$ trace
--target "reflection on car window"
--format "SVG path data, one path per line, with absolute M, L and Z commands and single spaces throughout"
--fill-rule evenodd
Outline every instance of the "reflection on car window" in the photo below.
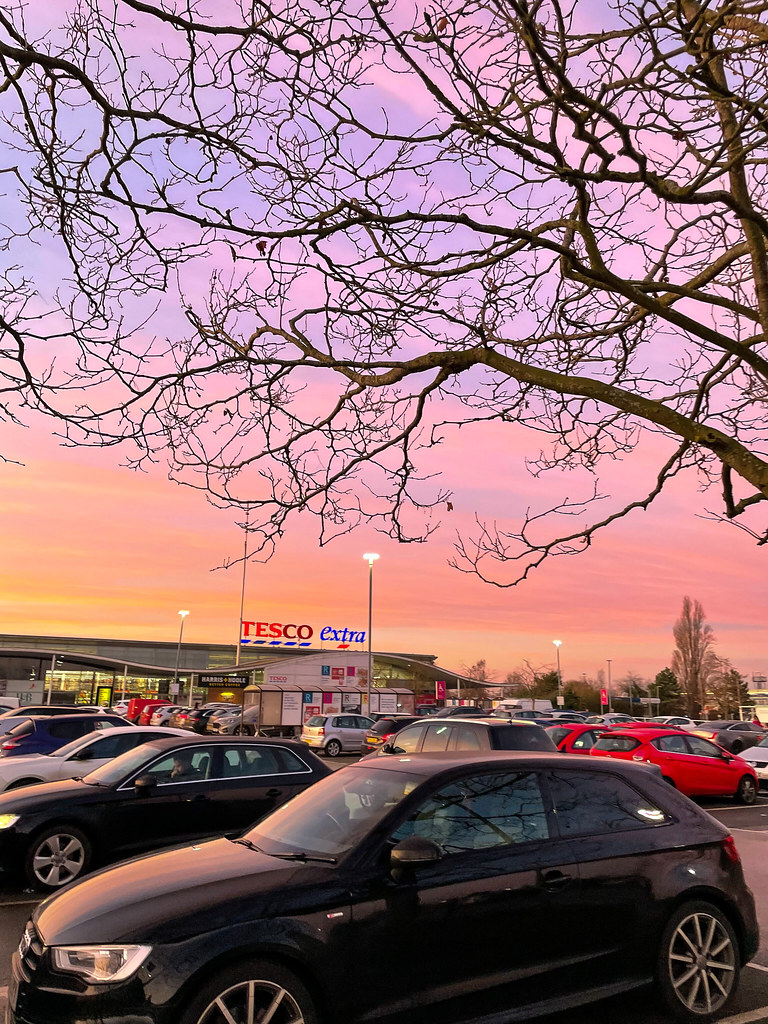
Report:
M 456 728 L 456 740 L 452 749 L 463 750 L 482 750 L 484 746 L 479 730 L 469 725 L 464 725 Z
M 720 758 L 722 755 L 722 750 L 714 744 L 702 738 L 690 735 L 686 738 L 691 753 L 695 755 L 702 756 Z
M 203 780 L 209 778 L 211 763 L 211 753 L 206 749 L 198 749 L 193 751 L 185 750 L 178 750 L 157 762 L 147 769 L 146 774 L 155 776 L 159 785 L 173 784 L 185 782 Z
M 280 769 L 275 751 L 268 748 L 247 748 L 238 746 L 224 750 L 223 761 L 223 777 L 228 778 L 262 776 L 279 774 Z
M 666 814 L 627 783 L 615 776 L 605 773 L 558 770 L 550 774 L 549 779 L 555 812 L 560 834 L 566 836 L 601 834 L 664 824 L 669 820 Z
M 452 783 L 428 798 L 391 836 L 393 843 L 414 836 L 430 839 L 439 844 L 446 854 L 518 844 L 548 838 L 546 815 L 537 776 L 530 772 L 487 775 L 468 777 Z
M 427 728 L 422 748 L 422 752 L 438 751 L 444 751 L 446 750 L 453 731 L 452 727 L 448 725 L 436 725 Z
M 628 752 L 640 746 L 640 740 L 630 737 L 603 735 L 597 741 L 594 745 L 595 749 L 605 751 Z
M 411 729 L 407 727 L 397 734 L 394 742 L 393 753 L 404 754 L 412 753 L 417 750 L 425 730 L 425 726 L 419 726 Z
M 591 731 L 586 731 L 574 740 L 571 748 L 575 750 L 580 749 L 591 749 L 595 742 L 595 733 Z
M 546 729 L 547 733 L 555 744 L 557 745 L 571 733 L 571 729 L 560 727 L 554 727 Z
M 688 753 L 688 748 L 686 744 L 686 737 L 673 734 L 672 735 L 660 737 L 652 741 L 652 745 L 661 751 L 684 754 Z

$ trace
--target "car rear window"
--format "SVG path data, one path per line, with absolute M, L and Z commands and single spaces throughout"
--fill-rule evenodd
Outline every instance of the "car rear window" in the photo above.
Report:
M 663 825 L 672 820 L 662 809 L 623 780 L 603 772 L 575 771 L 557 769 L 548 776 L 559 831 L 562 836 L 593 835 Z
M 630 751 L 641 745 L 641 741 L 633 737 L 618 736 L 610 735 L 603 735 L 596 742 L 593 749 L 597 750 L 608 751 L 625 752 Z
M 541 727 L 534 725 L 511 724 L 493 729 L 494 745 L 497 749 L 506 750 L 529 750 L 552 751 L 557 749 L 549 735 Z
M 324 725 L 326 720 L 326 716 L 321 716 L 315 715 L 310 718 L 306 723 L 308 727 L 319 727 Z
M 571 729 L 560 727 L 551 727 L 546 730 L 555 745 L 557 745 L 571 733 Z
M 377 721 L 369 731 L 371 733 L 377 735 L 385 735 L 393 731 L 396 727 L 396 720 L 389 718 L 382 718 Z

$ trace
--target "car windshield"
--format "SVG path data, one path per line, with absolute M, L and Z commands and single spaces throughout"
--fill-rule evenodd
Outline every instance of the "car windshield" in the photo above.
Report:
M 361 763 L 340 770 L 314 784 L 269 815 L 245 834 L 244 838 L 265 852 L 272 855 L 298 853 L 330 855 L 335 858 L 342 856 L 354 846 L 394 808 L 417 787 L 420 780 L 407 771 L 375 771 Z

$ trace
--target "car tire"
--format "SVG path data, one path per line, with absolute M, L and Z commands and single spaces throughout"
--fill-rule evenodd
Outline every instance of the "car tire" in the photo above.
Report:
M 663 776 L 663 780 L 666 784 L 670 785 L 673 789 L 677 788 L 675 783 L 673 779 L 672 778 L 667 776 Z
M 736 991 L 741 967 L 739 943 L 731 923 L 718 907 L 705 901 L 687 902 L 677 909 L 667 923 L 661 940 L 655 978 L 658 992 L 667 1009 L 679 1020 L 703 1024 L 720 1018 Z
M 746 805 L 751 805 L 756 802 L 758 793 L 758 787 L 754 780 L 751 776 L 745 775 L 740 780 L 734 798 L 736 802 Z
M 92 858 L 92 846 L 86 835 L 79 829 L 71 825 L 61 824 L 38 833 L 32 840 L 27 850 L 24 861 L 24 873 L 27 880 L 33 888 L 48 891 L 54 891 L 85 874 L 89 868 Z
M 342 751 L 342 747 L 339 741 L 334 739 L 329 740 L 324 749 L 324 752 L 327 757 L 334 758 L 339 756 Z
M 233 965 L 210 979 L 201 989 L 179 1019 L 179 1024 L 223 1024 L 235 1020 L 253 1024 L 267 1014 L 271 1024 L 290 1024 L 295 1021 L 301 1021 L 305 1024 L 319 1024 L 319 1016 L 313 999 L 304 983 L 292 972 L 280 964 L 265 960 Z

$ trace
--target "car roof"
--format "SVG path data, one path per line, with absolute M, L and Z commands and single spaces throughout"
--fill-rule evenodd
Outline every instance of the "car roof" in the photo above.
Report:
M 650 770 L 648 765 L 602 758 L 587 758 L 582 755 L 561 753 L 554 751 L 463 751 L 459 754 L 448 752 L 423 752 L 415 755 L 405 754 L 382 754 L 370 760 L 366 759 L 347 765 L 342 769 L 345 773 L 357 770 L 378 770 L 398 772 L 406 771 L 410 774 L 426 778 L 451 769 L 457 769 L 471 765 L 495 770 L 506 764 L 512 769 L 563 767 L 576 768 L 581 771 L 589 771 L 594 768 L 611 774 L 626 769 L 636 772 L 646 779 Z
M 629 736 L 639 739 L 650 739 L 665 736 L 681 735 L 686 736 L 690 734 L 687 730 L 667 727 L 648 727 L 642 726 L 638 728 L 633 728 L 628 726 L 625 728 L 606 730 L 604 734 L 607 737 L 614 737 Z
M 183 730 L 178 731 L 184 735 L 172 735 L 166 739 L 165 735 L 159 739 L 150 741 L 143 746 L 147 749 L 151 749 L 159 752 L 180 746 L 191 746 L 203 744 L 223 744 L 230 745 L 234 743 L 256 746 L 261 745 L 276 745 L 288 746 L 304 752 L 312 753 L 310 747 L 302 741 L 295 739 L 272 737 L 225 736 L 217 735 L 202 735 Z

